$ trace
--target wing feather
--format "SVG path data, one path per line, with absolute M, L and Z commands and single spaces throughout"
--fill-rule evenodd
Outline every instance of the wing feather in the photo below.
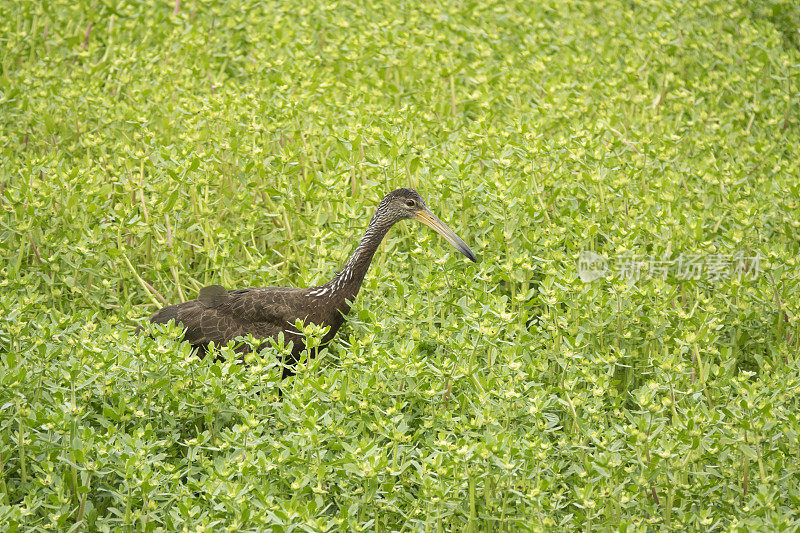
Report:
M 173 320 L 185 330 L 184 339 L 197 347 L 205 347 L 212 342 L 219 346 L 224 345 L 237 337 L 252 334 L 254 337 L 264 339 L 277 336 L 281 331 L 288 330 L 298 317 L 296 299 L 302 289 L 286 288 L 251 288 L 226 291 L 219 285 L 204 288 L 200 292 L 198 299 L 164 307 L 149 318 L 152 323 L 166 323 Z M 247 351 L 249 347 L 245 346 L 239 351 Z

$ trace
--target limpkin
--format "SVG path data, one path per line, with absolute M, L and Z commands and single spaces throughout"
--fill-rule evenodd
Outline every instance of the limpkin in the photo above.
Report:
M 219 285 L 211 285 L 200 290 L 197 299 L 164 307 L 149 317 L 151 323 L 167 323 L 172 320 L 184 329 L 184 337 L 203 357 L 211 341 L 217 346 L 224 346 L 230 341 L 249 334 L 258 339 L 276 338 L 281 331 L 286 342 L 292 340 L 292 360 L 284 368 L 282 378 L 293 374 L 291 364 L 296 362 L 304 348 L 303 335 L 294 328 L 297 320 L 330 328 L 322 339 L 323 344 L 331 340 L 342 324 L 360 288 L 373 256 L 381 241 L 393 225 L 403 219 L 415 219 L 431 227 L 468 258 L 476 263 L 475 253 L 460 238 L 428 209 L 419 193 L 411 188 L 401 188 L 388 193 L 381 201 L 359 244 L 345 266 L 326 284 L 309 288 L 273 287 L 227 290 Z M 235 349 L 244 354 L 250 350 L 249 344 L 241 343 Z

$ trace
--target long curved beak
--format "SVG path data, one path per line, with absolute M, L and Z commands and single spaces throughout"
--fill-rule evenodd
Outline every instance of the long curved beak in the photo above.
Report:
M 426 207 L 415 212 L 415 219 L 429 226 L 446 239 L 450 244 L 472 261 L 477 263 L 477 259 L 475 255 L 463 240 L 459 237 L 447 226 L 440 220 Z

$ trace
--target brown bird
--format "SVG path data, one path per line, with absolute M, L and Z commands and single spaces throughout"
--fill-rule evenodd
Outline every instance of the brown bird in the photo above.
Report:
M 184 329 L 184 338 L 203 356 L 212 342 L 217 346 L 225 345 L 230 341 L 249 334 L 258 339 L 276 338 L 282 332 L 287 343 L 293 341 L 291 364 L 296 362 L 304 348 L 303 335 L 294 327 L 297 320 L 330 328 L 321 341 L 326 344 L 335 336 L 358 293 L 373 256 L 381 241 L 393 225 L 403 219 L 415 219 L 431 227 L 473 262 L 477 262 L 474 253 L 460 238 L 428 209 L 419 193 L 411 188 L 401 188 L 391 192 L 382 199 L 361 241 L 344 267 L 326 284 L 309 288 L 273 287 L 228 290 L 217 284 L 200 289 L 197 299 L 161 308 L 149 318 L 150 322 L 162 324 L 173 321 Z M 250 347 L 245 342 L 235 348 L 240 353 L 250 352 Z M 283 377 L 294 374 L 290 366 L 284 366 Z

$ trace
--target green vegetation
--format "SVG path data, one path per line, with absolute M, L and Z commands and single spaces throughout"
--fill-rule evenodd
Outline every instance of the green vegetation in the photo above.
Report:
M 800 283 L 797 276 L 800 239 L 800 19 L 795 1 L 517 2 L 404 3 L 213 2 L 29 1 L 0 0 L 0 529 L 15 531 L 425 530 L 624 529 L 780 530 L 800 528 Z M 136 337 L 132 330 L 161 303 L 193 298 L 201 286 L 310 285 L 326 281 L 346 259 L 381 195 L 397 186 L 417 187 L 435 212 L 472 246 L 483 262 L 473 266 L 427 228 L 411 223 L 397 225 L 379 251 L 349 320 L 335 341 L 303 366 L 278 400 L 280 345 L 241 365 L 226 347 L 221 361 L 195 359 L 170 329 L 152 339 Z M 760 256 L 758 275 L 580 280 L 577 260 L 585 249 L 613 260 L 625 256 Z

